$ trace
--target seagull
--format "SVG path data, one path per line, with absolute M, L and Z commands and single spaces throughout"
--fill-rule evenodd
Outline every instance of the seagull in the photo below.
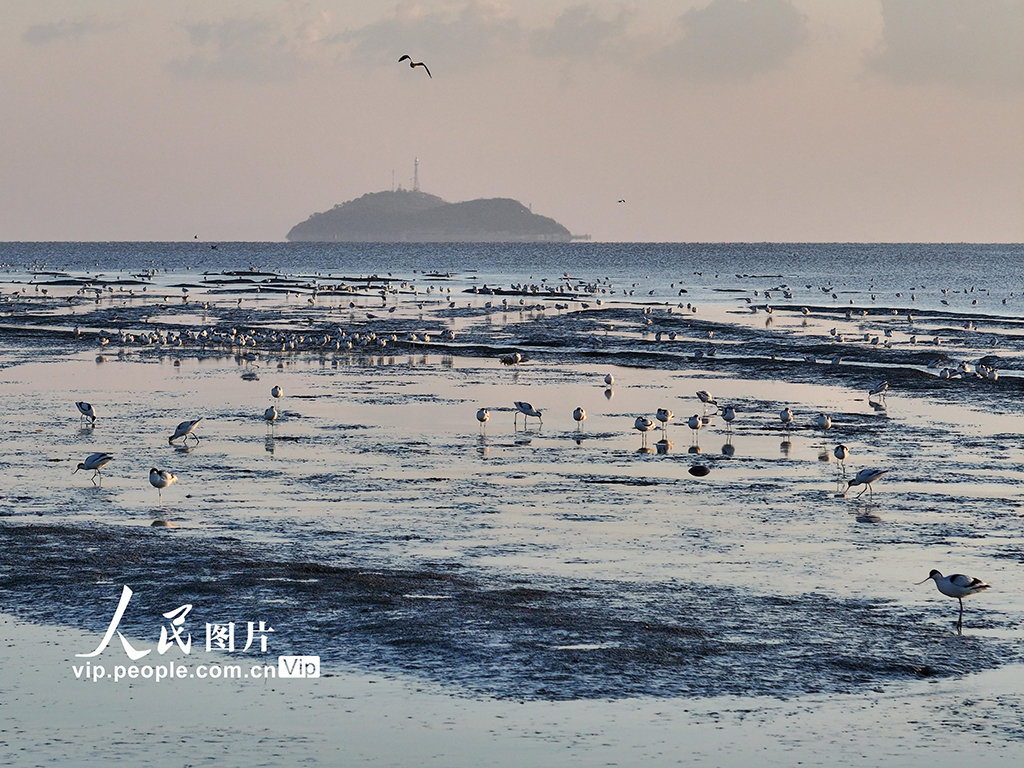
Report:
M 827 430 L 831 428 L 832 424 L 831 418 L 827 415 L 823 414 L 818 414 L 814 421 L 814 426 L 819 429 L 823 430 Z
M 409 60 L 411 68 L 423 67 L 428 75 L 432 80 L 432 76 L 427 66 L 422 62 L 414 62 L 409 55 L 404 55 L 399 58 L 399 63 L 406 60 Z
M 479 423 L 483 425 L 488 421 L 490 417 L 488 409 L 484 408 L 479 408 L 476 414 L 476 417 Z
M 96 419 L 96 415 L 94 407 L 89 403 L 82 401 L 81 401 L 74 403 L 81 414 L 80 419 L 89 418 L 93 424 Z
M 265 410 L 264 414 L 264 418 L 268 425 L 268 426 L 272 426 L 278 417 L 278 412 L 275 406 L 270 406 Z
M 945 577 L 937 570 L 933 569 L 925 580 L 916 583 L 921 584 L 930 579 L 934 580 L 939 591 L 944 595 L 957 598 L 960 605 L 960 611 L 957 626 L 958 632 L 962 631 L 962 625 L 963 607 L 962 598 L 978 593 L 990 588 L 988 584 L 978 579 L 961 574 L 953 574 Z
M 614 382 L 614 376 L 610 373 L 605 375 L 604 380 L 606 386 L 611 387 Z
M 659 408 L 656 413 L 656 417 L 659 422 L 661 422 L 663 431 L 667 428 L 667 423 L 674 419 L 674 412 L 668 409 Z
M 578 429 L 582 429 L 582 423 L 586 418 L 586 414 L 585 410 L 581 407 L 577 407 L 573 412 L 572 416 L 578 425 Z
M 271 390 L 271 396 L 276 399 L 280 399 L 283 395 L 283 389 L 279 386 L 274 386 Z
M 869 497 L 872 495 L 871 484 L 886 474 L 888 470 L 884 470 L 876 468 L 866 468 L 859 471 L 852 481 L 848 481 L 847 492 L 851 486 L 862 485 L 866 487 L 854 498 L 859 498 L 865 490 L 869 490 Z
M 646 446 L 646 433 L 654 428 L 654 422 L 646 417 L 640 416 L 635 419 L 634 428 L 641 432 L 643 440 L 641 445 Z
M 202 419 L 202 417 L 195 420 L 182 422 L 178 424 L 173 435 L 168 438 L 169 444 L 173 444 L 174 441 L 179 438 L 186 438 L 190 435 L 195 439 L 198 444 L 199 438 L 193 431 L 195 427 Z
M 158 489 L 158 494 L 162 500 L 162 489 L 172 484 L 178 480 L 177 476 L 166 470 L 159 470 L 155 468 L 151 468 L 149 478 L 152 485 Z
M 884 400 L 885 396 L 885 393 L 889 387 L 888 381 L 881 380 L 873 384 L 869 392 L 869 400 L 871 397 L 878 396 Z
M 94 473 L 92 480 L 95 485 L 96 477 L 101 477 L 100 470 L 110 462 L 113 457 L 111 454 L 99 452 L 91 454 L 86 458 L 84 462 L 79 463 L 73 474 L 80 470 L 92 470 Z
M 542 425 L 542 412 L 534 408 L 530 403 L 526 402 L 515 401 L 514 405 L 516 409 L 516 413 L 514 419 L 514 424 L 517 420 L 519 412 L 524 414 L 524 427 L 525 425 L 525 417 L 537 417 Z

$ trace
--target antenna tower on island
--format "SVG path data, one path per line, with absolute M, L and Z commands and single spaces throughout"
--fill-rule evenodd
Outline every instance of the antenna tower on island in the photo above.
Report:
M 414 193 L 420 191 L 418 176 L 418 158 L 414 158 L 414 165 L 413 188 Z

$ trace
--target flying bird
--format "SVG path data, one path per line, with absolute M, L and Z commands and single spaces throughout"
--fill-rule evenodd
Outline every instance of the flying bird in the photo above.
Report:
M 400 64 L 402 61 L 409 60 L 409 66 L 412 68 L 423 67 L 428 75 L 432 80 L 432 76 L 427 66 L 422 62 L 414 62 L 409 55 L 404 55 L 398 60 Z

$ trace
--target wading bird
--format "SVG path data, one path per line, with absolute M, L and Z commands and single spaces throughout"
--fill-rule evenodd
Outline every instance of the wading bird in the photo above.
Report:
M 869 400 L 874 397 L 878 396 L 880 400 L 885 400 L 885 393 L 889 387 L 888 381 L 881 380 L 872 385 L 868 392 L 869 396 Z
M 732 427 L 732 423 L 736 417 L 736 412 L 733 406 L 726 406 L 723 411 L 722 418 L 726 423 L 730 431 Z
M 659 408 L 656 413 L 656 419 L 661 423 L 663 431 L 667 428 L 667 424 L 674 419 L 674 412 L 668 409 Z
M 270 406 L 265 410 L 264 414 L 264 418 L 267 423 L 268 427 L 272 428 L 274 423 L 278 417 L 278 412 L 275 406 Z
M 179 423 L 175 430 L 174 434 L 168 438 L 169 444 L 173 444 L 176 439 L 184 437 L 183 444 L 187 441 L 188 436 L 193 437 L 198 444 L 200 438 L 194 432 L 195 426 L 202 420 L 202 416 L 198 419 Z
M 642 433 L 642 446 L 646 447 L 647 432 L 654 429 L 654 421 L 642 416 L 636 418 L 634 424 L 634 428 Z
M 696 395 L 700 401 L 704 404 L 706 413 L 707 406 L 711 405 L 714 406 L 717 412 L 718 404 L 713 398 L 711 394 L 708 391 L 702 390 L 696 393 Z
M 876 468 L 866 468 L 859 471 L 853 480 L 848 481 L 847 492 L 851 486 L 862 485 L 866 487 L 854 498 L 858 498 L 863 494 L 866 489 L 869 493 L 869 497 L 872 495 L 871 484 L 886 474 L 889 471 Z
M 404 55 L 399 58 L 399 63 L 408 59 L 410 68 L 422 67 L 426 72 L 432 80 L 432 76 L 428 68 L 423 62 L 414 62 L 409 55 Z
M 786 406 L 779 414 L 780 419 L 784 427 L 787 431 L 791 428 L 793 421 L 793 412 Z
M 162 489 L 172 484 L 178 480 L 177 476 L 166 470 L 159 470 L 156 468 L 151 468 L 149 478 L 152 485 L 158 489 L 158 494 L 162 500 Z
M 582 429 L 582 423 L 586 418 L 586 414 L 585 410 L 581 407 L 577 407 L 573 412 L 572 416 L 577 423 L 577 428 L 578 430 Z
M 606 386 L 611 387 L 614 382 L 614 376 L 610 373 L 605 375 L 604 380 Z
M 279 386 L 274 386 L 271 390 L 271 396 L 276 399 L 283 397 L 283 389 Z
M 481 427 L 488 421 L 490 417 L 488 409 L 484 408 L 479 408 L 476 414 L 476 417 L 481 426 Z
M 827 415 L 823 414 L 818 414 L 814 421 L 814 426 L 818 429 L 825 431 L 831 428 L 832 424 L 831 418 Z
M 703 422 L 702 418 L 699 414 L 695 414 L 689 418 L 687 423 L 689 428 L 693 431 L 693 440 L 696 442 L 699 430 L 701 429 Z
M 89 403 L 82 401 L 74 403 L 80 413 L 80 419 L 89 418 L 93 424 L 96 419 L 96 415 L 94 407 Z
M 111 454 L 99 452 L 91 454 L 86 458 L 84 462 L 79 463 L 73 474 L 80 470 L 90 470 L 95 471 L 92 480 L 95 485 L 97 476 L 102 478 L 100 470 L 108 464 L 113 458 Z
M 516 413 L 514 417 L 514 425 L 517 424 L 517 420 L 519 413 L 524 414 L 524 427 L 525 425 L 525 417 L 537 417 L 542 425 L 542 412 L 534 408 L 530 403 L 526 402 L 515 401 L 514 405 L 516 409 Z
M 849 455 L 849 449 L 844 444 L 839 444 L 834 449 L 833 454 L 837 460 L 841 472 L 844 476 L 846 471 L 845 466 L 845 462 Z
M 957 625 L 958 632 L 962 631 L 963 604 L 962 598 L 978 593 L 990 588 L 988 584 L 978 579 L 961 574 L 955 574 L 948 576 L 944 576 L 937 570 L 933 569 L 927 578 L 916 584 L 922 584 L 929 579 L 933 579 L 939 591 L 944 595 L 957 598 L 959 603 L 960 609 Z

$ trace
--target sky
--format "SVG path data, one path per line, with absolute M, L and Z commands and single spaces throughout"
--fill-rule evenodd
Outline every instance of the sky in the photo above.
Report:
M 1024 242 L 1024 0 L 647 0 L 635 3 L 490 0 L 371 2 L 367 0 L 163 0 L 0 0 L 0 240 L 280 240 L 300 220 L 363 194 L 411 184 L 414 157 L 418 158 L 421 189 L 453 202 L 483 197 L 511 197 L 599 241 Z M 403 53 L 427 64 L 432 76 L 397 61 Z

